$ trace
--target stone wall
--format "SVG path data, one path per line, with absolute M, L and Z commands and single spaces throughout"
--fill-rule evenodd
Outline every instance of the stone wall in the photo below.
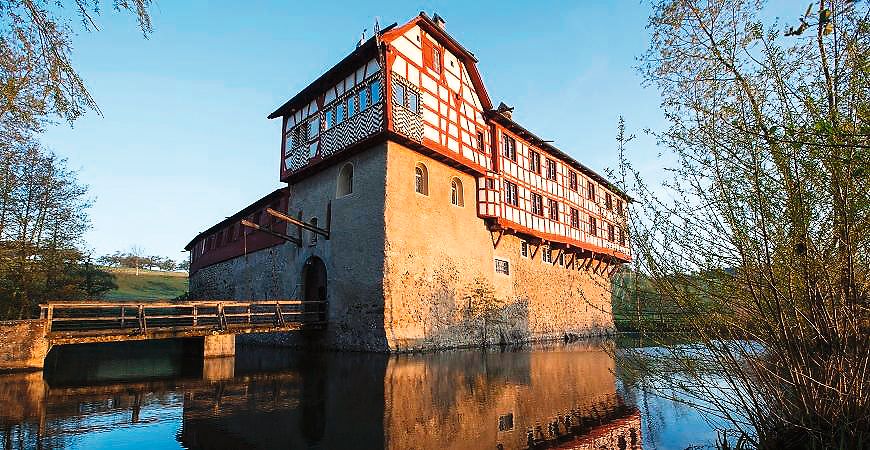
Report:
M 292 243 L 283 244 L 200 269 L 190 276 L 191 298 L 231 299 L 245 300 L 303 298 L 302 272 L 304 264 L 312 257 L 320 258 L 325 264 L 327 274 L 328 328 L 314 336 L 291 334 L 279 336 L 255 335 L 239 336 L 239 342 L 269 342 L 318 346 L 329 348 L 382 351 L 386 348 L 383 325 L 383 270 L 384 212 L 383 207 L 386 154 L 385 144 L 352 156 L 291 186 L 289 214 L 295 217 L 301 210 L 306 221 L 316 217 L 320 227 L 326 227 L 327 205 L 331 202 L 331 235 L 329 241 L 319 236 L 313 246 L 313 234 L 307 231 L 302 234 L 304 244 L 301 248 Z M 336 199 L 338 172 L 347 162 L 354 165 L 353 193 Z M 295 226 L 288 233 L 295 236 Z
M 0 322 L 0 333 L 3 337 L 0 341 L 0 371 L 41 369 L 44 365 L 44 361 L 49 349 L 48 342 L 45 338 L 45 331 L 46 321 L 41 319 L 6 321 Z
M 301 210 L 306 220 L 317 216 L 319 226 L 325 226 L 327 204 L 332 201 L 331 239 L 311 245 L 312 235 L 305 231 L 303 248 L 287 243 L 201 269 L 190 277 L 191 298 L 238 299 L 302 298 L 302 267 L 310 257 L 321 257 L 327 268 L 328 325 L 325 332 L 312 336 L 287 335 L 279 337 L 239 336 L 240 342 L 265 341 L 343 349 L 382 351 L 405 351 L 539 340 L 609 333 L 614 329 L 610 307 L 609 280 L 571 264 L 565 266 L 542 262 L 542 248 L 527 258 L 520 255 L 521 238 L 489 232 L 476 210 L 476 178 L 396 143 L 389 142 L 357 154 L 291 186 L 289 213 L 294 216 Z M 347 161 L 355 165 L 353 194 L 335 199 L 338 172 Z M 415 165 L 424 163 L 428 172 L 428 196 L 415 192 Z M 464 206 L 451 205 L 451 180 L 456 177 L 462 182 Z M 494 256 L 510 262 L 510 275 L 495 274 Z
M 602 334 L 613 331 L 608 279 L 577 268 L 543 262 L 539 250 L 532 259 L 520 256 L 521 240 L 515 236 L 490 233 L 476 211 L 476 178 L 395 143 L 389 143 L 387 160 L 385 295 L 385 328 L 391 351 L 399 351 L 527 341 Z M 414 188 L 415 166 L 422 162 L 428 170 L 428 195 L 418 194 Z M 461 180 L 464 191 L 464 207 L 451 205 L 451 180 L 455 177 Z M 510 275 L 495 273 L 494 257 L 510 261 Z

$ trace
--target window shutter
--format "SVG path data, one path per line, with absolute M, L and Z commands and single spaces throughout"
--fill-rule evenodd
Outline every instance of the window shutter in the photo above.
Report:
M 423 55 L 423 61 L 424 67 L 435 69 L 433 58 L 433 43 L 428 39 L 424 38 L 423 41 L 422 51 Z

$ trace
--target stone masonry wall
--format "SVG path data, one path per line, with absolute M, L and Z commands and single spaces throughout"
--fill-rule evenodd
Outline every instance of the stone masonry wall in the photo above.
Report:
M 325 227 L 326 205 L 332 200 L 331 240 L 320 239 L 312 246 L 310 232 L 303 233 L 304 245 L 301 249 L 290 243 L 266 249 L 198 270 L 190 279 L 191 298 L 238 299 L 301 298 L 303 265 L 312 255 L 323 259 L 327 269 L 328 330 L 316 336 L 287 335 L 278 337 L 244 336 L 238 339 L 371 351 L 406 351 L 552 339 L 603 334 L 613 331 L 608 278 L 574 266 L 544 263 L 541 248 L 528 258 L 520 256 L 521 238 L 489 232 L 476 211 L 476 178 L 391 141 L 348 158 L 354 166 L 353 194 L 335 199 L 337 176 L 343 161 L 291 186 L 289 213 L 294 216 L 302 209 L 305 220 L 315 217 Z M 428 196 L 414 192 L 415 164 L 424 163 L 428 172 Z M 464 206 L 451 205 L 450 188 L 454 176 L 462 182 Z M 494 256 L 510 262 L 510 275 L 494 273 Z
M 0 333 L 4 337 L 0 342 L 0 371 L 40 369 L 44 366 L 44 361 L 49 349 L 48 342 L 45 338 L 45 331 L 46 321 L 41 319 L 21 320 L 0 322 Z
M 306 221 L 316 216 L 319 227 L 325 227 L 327 206 L 331 201 L 331 238 L 327 240 L 320 236 L 312 246 L 312 233 L 303 231 L 303 247 L 288 243 L 259 251 L 198 270 L 190 279 L 191 298 L 268 299 L 302 298 L 303 293 L 301 274 L 305 262 L 312 257 L 319 257 L 326 264 L 327 277 L 328 329 L 314 336 L 299 336 L 297 332 L 279 336 L 259 335 L 239 336 L 239 342 L 271 342 L 312 345 L 329 348 L 382 351 L 386 349 L 383 327 L 383 259 L 384 221 L 383 207 L 386 147 L 381 145 L 357 154 L 291 186 L 289 214 L 294 217 L 301 210 Z M 354 165 L 353 193 L 336 199 L 338 171 L 348 162 Z M 292 226 L 290 235 L 297 231 Z
M 608 279 L 585 271 L 542 262 L 540 250 L 533 259 L 520 257 L 520 239 L 515 236 L 490 233 L 476 211 L 476 178 L 395 143 L 389 143 L 387 158 L 385 294 L 385 328 L 391 351 L 399 351 L 527 341 L 602 334 L 613 331 Z M 414 167 L 422 162 L 428 170 L 428 196 L 414 191 Z M 451 179 L 455 177 L 461 180 L 464 191 L 464 207 L 451 205 Z M 494 261 L 495 256 L 510 261 L 510 275 L 495 274 Z

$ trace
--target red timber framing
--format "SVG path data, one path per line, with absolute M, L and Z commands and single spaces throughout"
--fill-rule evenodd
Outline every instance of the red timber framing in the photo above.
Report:
M 282 159 L 281 180 L 291 183 L 350 155 L 387 141 L 396 142 L 477 177 L 477 212 L 492 232 L 516 234 L 531 242 L 561 251 L 571 265 L 601 271 L 617 263 L 631 260 L 625 234 L 625 209 L 631 199 L 606 179 L 513 121 L 506 106 L 495 111 L 477 68 L 477 59 L 423 12 L 402 26 L 392 25 L 370 39 L 269 116 L 282 118 Z M 334 114 L 343 106 L 349 108 L 348 99 L 352 99 L 356 123 L 346 119 L 341 130 Z M 377 108 L 368 102 L 365 110 L 358 94 L 368 89 L 370 101 L 375 96 L 371 92 L 375 82 L 379 82 Z M 316 121 L 316 137 L 301 137 L 301 130 Z M 504 136 L 515 142 L 509 158 L 503 151 Z M 538 163 L 532 168 L 531 152 L 535 152 Z M 551 201 L 558 205 L 558 211 L 551 211 Z M 363 110 L 368 114 L 361 125 Z
M 245 220 L 271 230 L 279 234 L 287 234 L 288 228 L 286 222 L 277 219 L 267 213 L 266 209 L 270 208 L 281 211 L 287 210 L 289 199 L 289 188 L 284 187 L 276 190 L 199 234 L 195 237 L 185 246 L 185 250 L 190 252 L 191 273 L 195 273 L 198 269 L 256 251 L 282 244 L 286 241 L 273 235 L 242 226 L 241 221 Z
M 502 200 L 497 208 L 479 207 L 480 216 L 490 220 L 491 228 L 504 228 L 575 248 L 589 250 L 601 255 L 610 255 L 623 261 L 631 260 L 627 245 L 621 245 L 620 233 L 625 233 L 624 205 L 623 212 L 616 211 L 616 205 L 621 205 L 631 200 L 603 178 L 496 111 L 490 114 L 493 121 L 494 146 L 498 148 L 495 158 L 500 184 L 500 196 Z M 507 156 L 504 147 L 505 136 L 515 141 L 515 159 Z M 505 191 L 511 184 L 517 187 L 517 205 L 506 199 Z M 540 171 L 532 168 L 531 151 L 540 155 L 541 165 Z M 555 179 L 549 179 L 547 171 L 547 161 L 555 162 Z M 532 195 L 537 195 L 541 206 L 537 212 L 533 206 Z M 549 200 L 554 200 L 558 208 L 556 213 L 551 213 Z M 595 218 L 597 226 L 594 234 L 591 229 L 589 218 Z M 572 224 L 572 209 L 577 210 L 577 222 Z M 490 198 L 492 188 L 478 194 Z M 588 186 L 595 186 L 593 200 L 590 196 Z M 610 210 L 604 200 L 611 195 Z M 614 232 L 611 239 L 608 226 L 612 224 Z M 572 172 L 577 182 L 572 186 Z
M 401 120 L 408 106 L 416 112 L 422 123 L 422 135 L 406 136 L 420 144 L 419 150 L 445 162 L 454 161 L 469 169 L 472 174 L 483 175 L 492 167 L 489 128 L 483 113 L 491 104 L 476 67 L 477 60 L 425 14 L 421 14 L 409 22 L 384 34 L 383 39 L 386 45 L 387 63 L 391 76 L 387 77 L 390 106 L 388 116 L 388 129 L 398 134 L 408 135 Z M 401 95 L 393 95 L 398 88 L 400 92 L 410 89 L 416 95 L 416 105 L 400 105 Z

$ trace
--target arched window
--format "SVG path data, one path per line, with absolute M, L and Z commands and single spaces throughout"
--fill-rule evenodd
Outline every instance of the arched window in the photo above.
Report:
M 424 195 L 428 195 L 428 172 L 425 165 L 418 163 L 415 168 L 415 190 L 416 192 Z
M 460 179 L 456 178 L 452 178 L 451 183 L 451 202 L 452 204 L 460 207 L 464 206 L 463 191 L 462 183 Z
M 338 175 L 336 197 L 339 198 L 353 193 L 353 165 L 350 163 L 346 163 L 340 170 Z

